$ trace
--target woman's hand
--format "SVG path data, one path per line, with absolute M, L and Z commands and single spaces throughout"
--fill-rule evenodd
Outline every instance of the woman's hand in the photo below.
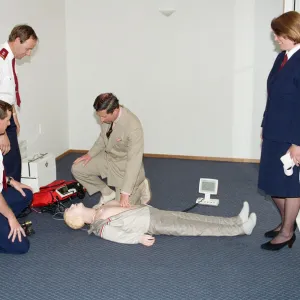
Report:
M 289 149 L 287 152 L 289 152 L 291 157 L 293 160 L 296 166 L 299 166 L 300 162 L 300 146 L 295 145 L 293 144 Z

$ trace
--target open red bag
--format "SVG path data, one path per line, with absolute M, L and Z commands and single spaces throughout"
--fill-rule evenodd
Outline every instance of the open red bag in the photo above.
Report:
M 51 205 L 55 203 L 77 197 L 83 199 L 85 195 L 85 188 L 79 183 L 77 181 L 55 180 L 55 181 L 45 186 L 41 187 L 39 192 L 33 194 L 33 200 L 30 207 L 43 207 Z

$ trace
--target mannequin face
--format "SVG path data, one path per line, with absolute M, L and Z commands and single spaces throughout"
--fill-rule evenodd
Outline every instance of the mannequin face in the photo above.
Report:
M 64 215 L 64 219 L 67 225 L 74 229 L 78 229 L 84 226 L 83 215 L 84 206 L 83 203 L 79 203 L 77 204 L 73 204 L 70 206 L 71 207 L 66 209 Z
M 82 216 L 83 208 L 84 207 L 82 201 L 81 203 L 73 204 L 68 208 L 64 211 L 69 213 L 68 214 L 68 215 L 74 217 Z

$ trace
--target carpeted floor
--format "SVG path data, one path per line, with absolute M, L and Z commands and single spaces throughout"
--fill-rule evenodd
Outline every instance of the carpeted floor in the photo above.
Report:
M 218 299 L 223 300 L 242 299 L 300 299 L 300 286 L 297 279 L 300 274 L 300 240 L 296 241 L 292 249 L 286 248 L 278 252 L 261 251 L 260 244 L 266 241 L 262 234 L 279 223 L 279 216 L 273 204 L 258 192 L 256 185 L 257 181 L 258 165 L 252 164 L 145 158 L 146 175 L 150 178 L 153 195 L 152 205 L 163 209 L 182 210 L 194 204 L 197 197 L 200 177 L 215 178 L 219 180 L 219 192 L 217 196 L 221 204 L 217 207 L 198 206 L 192 211 L 197 213 L 227 216 L 237 215 L 241 209 L 243 201 L 247 200 L 250 204 L 250 210 L 257 212 L 258 222 L 251 236 L 229 237 L 176 237 L 158 236 L 154 246 L 148 248 L 141 245 L 129 245 L 117 244 L 87 235 L 86 231 L 75 231 L 66 227 L 63 221 L 54 220 L 51 215 L 33 213 L 26 218 L 32 221 L 36 234 L 31 237 L 31 248 L 29 253 L 22 256 L 0 255 L 0 270 L 1 274 L 0 293 L 0 300 L 39 299 L 59 299 L 63 300 L 80 299 L 84 300 L 97 299 L 173 299 Z M 69 155 L 57 162 L 57 175 L 59 179 L 71 179 L 70 166 L 78 155 Z M 84 201 L 87 206 L 93 206 L 100 198 L 98 194 L 91 197 L 86 196 Z

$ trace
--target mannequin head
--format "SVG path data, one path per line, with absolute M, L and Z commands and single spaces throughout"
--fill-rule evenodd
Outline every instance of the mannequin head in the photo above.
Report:
M 67 208 L 64 213 L 64 220 L 67 225 L 73 229 L 78 229 L 82 228 L 85 224 L 83 215 L 84 213 L 84 207 L 83 203 L 79 203 L 77 204 L 73 204 L 69 207 L 71 208 Z

